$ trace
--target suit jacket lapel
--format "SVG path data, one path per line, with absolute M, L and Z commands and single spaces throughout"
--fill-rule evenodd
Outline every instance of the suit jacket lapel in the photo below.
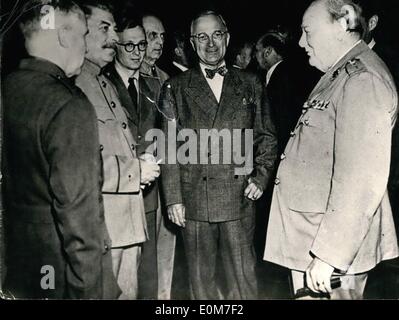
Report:
M 136 125 L 138 125 L 139 121 L 139 116 L 136 109 L 133 104 L 132 100 L 128 91 L 123 81 L 116 70 L 114 64 L 112 64 L 106 72 L 106 75 L 109 77 L 111 81 L 115 86 L 119 95 L 120 100 L 123 107 L 125 107 L 128 112 L 131 116 L 131 118 L 132 122 Z
M 140 90 L 138 111 L 142 120 L 146 119 L 150 112 L 153 107 L 152 105 L 157 102 L 157 98 L 151 91 L 148 85 L 143 77 L 139 77 L 139 86 Z
M 242 82 L 233 69 L 234 68 L 229 68 L 229 70 L 225 76 L 221 97 L 219 105 L 219 109 L 218 113 L 215 118 L 215 124 L 223 119 L 221 118 L 230 119 L 233 117 L 237 107 L 242 105 Z
M 184 89 L 186 92 L 196 103 L 208 116 L 212 122 L 216 116 L 217 110 L 219 106 L 217 101 L 199 66 L 191 70 L 191 78 L 188 87 Z

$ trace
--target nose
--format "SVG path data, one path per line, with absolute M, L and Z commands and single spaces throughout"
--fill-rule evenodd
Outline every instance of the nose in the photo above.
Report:
M 305 34 L 306 33 L 302 32 L 301 37 L 299 41 L 299 45 L 301 48 L 305 48 L 305 41 L 306 43 L 305 38 Z
M 209 47 L 213 47 L 215 44 L 214 45 L 214 41 L 213 37 L 209 37 L 208 45 Z
M 115 30 L 112 29 L 109 34 L 109 41 L 115 44 L 118 42 L 119 42 L 119 37 Z

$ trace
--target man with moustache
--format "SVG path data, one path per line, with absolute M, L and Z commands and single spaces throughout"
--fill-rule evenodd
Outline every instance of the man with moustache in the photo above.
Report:
M 398 257 L 398 244 L 387 191 L 390 160 L 391 137 L 397 114 L 397 94 L 393 79 L 386 66 L 378 56 L 361 40 L 362 26 L 359 22 L 360 7 L 353 0 L 315 0 L 305 12 L 302 23 L 302 35 L 299 44 L 309 54 L 309 63 L 324 73 L 305 104 L 303 113 L 286 147 L 278 170 L 272 202 L 264 259 L 291 269 L 294 291 L 307 286 L 316 298 L 347 299 L 362 299 L 368 273 L 381 261 Z M 339 288 L 332 289 L 332 278 L 339 278 L 341 283 Z
M 86 14 L 89 32 L 86 37 L 87 47 L 86 59 L 81 73 L 76 80 L 77 85 L 82 89 L 94 106 L 96 111 L 98 122 L 104 178 L 102 192 L 104 200 L 105 218 L 112 242 L 113 269 L 122 293 L 121 299 L 136 299 L 138 290 L 137 273 L 142 243 L 146 241 L 148 237 L 141 187 L 151 183 L 159 174 L 159 166 L 153 163 L 138 159 L 137 154 L 137 144 L 130 130 L 131 124 L 131 117 L 121 104 L 116 90 L 113 85 L 105 76 L 102 68 L 114 60 L 116 44 L 119 40 L 115 30 L 116 26 L 112 12 L 112 7 L 109 1 L 88 1 L 84 2 L 82 6 Z
M 110 242 L 104 220 L 103 207 L 101 201 L 101 166 L 96 117 L 93 107 L 84 95 L 69 79 L 80 73 L 86 50 L 85 37 L 87 29 L 84 13 L 74 2 L 66 0 L 55 1 L 31 1 L 33 7 L 21 17 L 20 25 L 30 57 L 22 61 L 18 70 L 11 74 L 4 83 L 4 160 L 7 273 L 4 287 L 13 297 L 22 299 L 104 299 L 118 298 L 120 292 L 112 271 L 111 254 L 109 250 Z M 40 24 L 45 17 L 45 5 L 53 7 L 55 26 L 51 29 L 43 29 Z
M 244 72 L 235 68 L 227 68 L 224 59 L 230 38 L 225 21 L 220 15 L 212 11 L 206 11 L 193 18 L 191 26 L 191 43 L 200 61 L 199 65 L 167 81 L 163 87 L 160 100 L 160 106 L 163 111 L 162 127 L 166 135 L 170 126 L 198 131 L 202 129 L 230 130 L 240 129 L 243 136 L 246 129 L 253 130 L 254 138 L 254 170 L 247 175 L 236 175 L 236 164 L 169 164 L 167 156 L 163 170 L 162 183 L 169 219 L 182 228 L 185 249 L 188 262 L 191 294 L 191 299 L 257 299 L 257 283 L 255 275 L 255 265 L 256 261 L 253 243 L 255 220 L 254 201 L 260 198 L 273 171 L 277 150 L 274 127 L 270 119 L 269 107 L 260 82 L 255 75 Z M 212 153 L 218 152 L 221 160 L 224 148 L 229 148 L 228 143 L 222 142 L 217 151 L 207 148 L 208 160 L 218 155 Z M 225 290 L 223 290 L 218 275 L 222 272 L 225 277 Z
M 140 74 L 140 66 L 143 60 L 147 45 L 146 36 L 140 21 L 137 17 L 131 16 L 123 18 L 118 24 L 119 38 L 115 62 L 108 65 L 105 69 L 105 74 L 112 82 L 116 88 L 122 104 L 128 111 L 131 118 L 131 128 L 134 138 L 137 142 L 137 153 L 140 159 L 156 162 L 154 154 L 155 153 L 153 141 L 146 141 L 145 136 L 148 131 L 155 128 L 158 118 L 158 112 L 155 104 L 158 98 L 158 94 L 153 93 L 150 88 L 157 85 L 157 80 L 151 77 L 142 77 Z M 144 203 L 149 239 L 143 245 L 139 270 L 138 284 L 139 288 L 138 298 L 143 299 L 158 299 L 157 245 L 156 216 L 158 205 L 158 187 L 156 182 L 146 187 L 143 191 Z

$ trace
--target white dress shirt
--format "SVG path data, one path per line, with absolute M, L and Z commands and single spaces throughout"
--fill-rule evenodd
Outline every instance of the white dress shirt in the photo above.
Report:
M 267 72 L 266 77 L 266 86 L 268 85 L 272 75 L 274 71 L 277 67 L 283 60 L 281 60 L 279 61 L 272 66 Z
M 218 103 L 220 102 L 221 95 L 223 86 L 224 77 L 222 76 L 218 73 L 216 73 L 214 78 L 212 79 L 208 78 L 206 75 L 205 69 L 211 69 L 201 63 L 200 62 L 200 67 L 204 76 L 205 76 L 206 80 L 208 83 Z M 223 62 L 219 67 L 225 66 L 225 62 Z
M 140 74 L 139 70 L 132 70 L 128 69 L 120 64 L 117 59 L 116 61 L 115 59 L 115 68 L 117 72 L 121 78 L 127 89 L 128 89 L 129 85 L 129 79 L 132 78 L 134 79 L 134 83 L 138 94 L 139 92 L 139 74 Z M 139 100 L 139 93 L 137 96 Z
M 183 72 L 187 71 L 189 69 L 183 65 L 176 62 L 177 61 L 172 61 L 173 65 L 179 69 Z

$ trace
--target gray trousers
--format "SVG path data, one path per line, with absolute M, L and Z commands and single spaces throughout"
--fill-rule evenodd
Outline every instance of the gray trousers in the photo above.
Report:
M 256 258 L 253 243 L 255 223 L 254 222 L 256 217 L 252 216 L 233 221 L 216 223 L 203 222 L 187 220 L 186 226 L 183 230 L 183 237 L 189 271 L 190 290 L 191 298 L 195 300 L 214 299 L 257 299 L 257 284 L 255 272 Z M 225 284 L 226 290 L 221 290 L 219 275 L 224 275 Z

